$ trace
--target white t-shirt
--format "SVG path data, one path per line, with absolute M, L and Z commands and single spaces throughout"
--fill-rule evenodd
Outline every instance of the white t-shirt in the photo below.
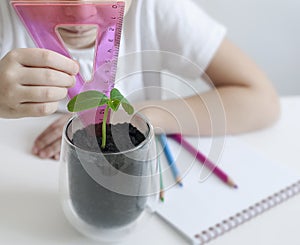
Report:
M 158 89 L 145 89 L 145 87 L 160 87 L 161 70 L 168 71 L 174 76 L 186 79 L 194 79 L 199 78 L 210 62 L 223 39 L 225 35 L 225 28 L 210 17 L 191 0 L 133 0 L 130 8 L 124 20 L 119 56 L 118 69 L 115 86 L 128 96 L 134 100 L 153 99 L 157 99 L 161 98 L 161 94 Z M 35 47 L 33 43 L 14 11 L 10 5 L 8 0 L 0 0 L 0 58 L 2 58 L 6 53 L 15 48 Z M 83 77 L 88 78 L 93 65 L 93 49 L 83 50 L 72 51 L 73 57 L 78 60 L 81 65 L 81 73 Z

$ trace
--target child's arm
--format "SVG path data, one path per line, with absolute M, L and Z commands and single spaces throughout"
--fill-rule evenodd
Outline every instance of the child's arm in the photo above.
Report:
M 150 119 L 155 128 L 162 128 L 167 133 L 173 133 L 180 132 L 187 135 L 206 135 L 230 133 L 231 134 L 239 133 L 260 128 L 269 125 L 277 119 L 279 112 L 279 107 L 278 98 L 269 80 L 255 64 L 237 48 L 228 41 L 226 39 L 219 49 L 210 65 L 206 71 L 216 88 L 202 94 L 179 100 L 155 101 L 147 101 L 135 105 L 136 111 L 140 111 Z M 53 158 L 58 159 L 60 151 L 60 140 L 64 123 L 68 120 L 68 116 L 64 116 L 55 122 L 38 137 L 33 146 L 33 153 L 43 158 Z M 213 132 L 211 128 L 211 120 L 213 120 Z
M 0 60 L 0 117 L 9 118 L 16 118 L 30 116 L 44 116 L 55 112 L 59 101 L 63 99 L 67 94 L 67 88 L 72 87 L 75 83 L 75 76 L 78 72 L 79 68 L 76 62 L 57 53 L 48 50 L 35 48 L 29 49 L 15 49 L 8 53 L 4 58 Z
M 202 135 L 223 134 L 225 133 L 234 134 L 257 129 L 267 126 L 274 122 L 279 117 L 279 104 L 278 97 L 266 75 L 244 54 L 236 47 L 232 43 L 225 39 L 213 59 L 206 71 L 215 88 L 207 92 L 181 100 L 153 101 L 148 101 L 137 105 L 137 109 L 140 110 L 148 117 L 155 127 L 164 129 L 166 133 L 172 133 L 179 132 L 189 135 Z M 219 103 L 221 98 L 221 104 L 224 108 L 225 116 Z M 226 117 L 226 126 L 224 122 L 224 116 Z M 214 125 L 212 130 L 211 124 Z

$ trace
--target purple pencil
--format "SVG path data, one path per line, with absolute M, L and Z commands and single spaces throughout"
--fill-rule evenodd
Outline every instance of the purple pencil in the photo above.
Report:
M 238 187 L 230 177 L 223 171 L 219 168 L 203 154 L 195 148 L 183 138 L 181 134 L 172 134 L 167 136 L 173 139 L 180 144 L 189 152 L 194 156 L 196 157 L 199 162 L 212 171 L 212 173 L 216 175 L 218 178 L 228 185 L 234 188 L 238 188 Z

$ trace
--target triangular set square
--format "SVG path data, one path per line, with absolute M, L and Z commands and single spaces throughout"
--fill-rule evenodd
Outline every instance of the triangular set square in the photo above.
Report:
M 71 55 L 66 48 L 57 29 L 62 26 L 71 26 L 94 25 L 98 28 L 95 47 L 94 64 L 90 83 L 85 82 L 81 74 L 78 74 L 76 78 L 76 85 L 67 92 L 70 99 L 82 91 L 94 89 L 108 94 L 114 85 L 120 40 L 124 11 L 125 3 L 121 1 L 111 2 L 88 2 L 66 1 L 12 1 L 11 3 L 33 39 L 38 47 L 52 50 L 71 58 Z

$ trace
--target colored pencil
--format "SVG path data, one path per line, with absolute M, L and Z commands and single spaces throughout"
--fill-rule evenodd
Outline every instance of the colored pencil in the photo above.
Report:
M 169 165 L 171 169 L 173 175 L 176 182 L 177 183 L 181 186 L 183 186 L 179 172 L 177 167 L 173 156 L 168 143 L 167 137 L 165 134 L 161 134 L 157 137 L 159 137 L 160 142 L 162 146 L 166 157 Z
M 163 179 L 161 165 L 160 158 L 160 154 L 157 154 L 157 163 L 158 163 L 160 178 L 160 188 L 159 197 L 162 203 L 163 201 L 164 203 L 164 188 Z M 158 140 L 156 136 L 156 151 L 157 153 L 159 152 L 158 149 Z
M 158 163 L 159 167 L 160 177 L 160 190 L 159 197 L 162 202 L 164 202 L 164 189 L 163 180 L 161 166 L 160 160 Z
M 173 134 L 168 136 L 173 139 L 180 144 L 189 152 L 194 156 L 196 157 L 199 162 L 212 171 L 213 174 L 215 175 L 222 181 L 228 185 L 234 188 L 238 188 L 238 187 L 232 179 L 222 170 L 202 153 L 193 147 L 190 143 L 185 140 L 181 134 Z

